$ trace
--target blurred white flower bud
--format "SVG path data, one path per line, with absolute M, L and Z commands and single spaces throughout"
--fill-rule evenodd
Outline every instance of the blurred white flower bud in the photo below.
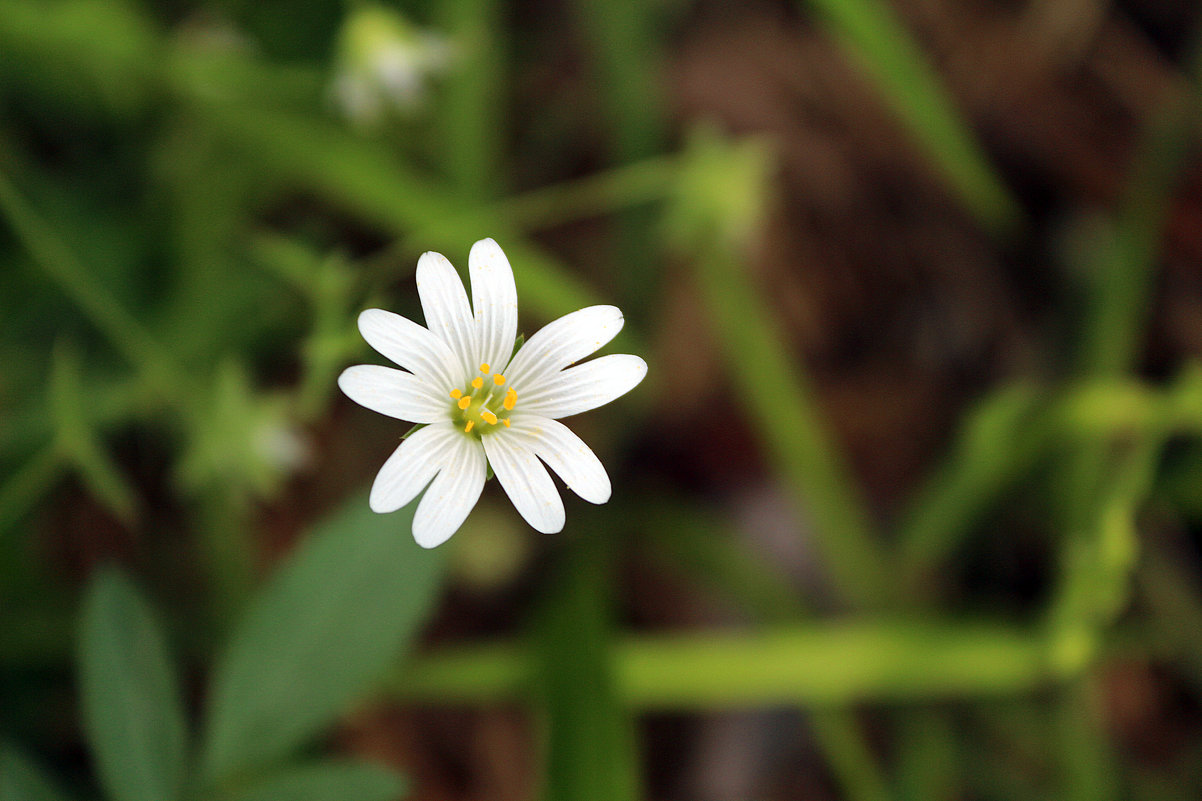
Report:
M 331 93 L 336 106 L 351 122 L 362 128 L 371 128 L 380 124 L 390 113 L 409 114 L 420 108 L 425 101 L 429 80 L 445 72 L 453 60 L 452 48 L 443 36 L 416 28 L 395 9 L 375 4 L 358 6 L 350 12 L 340 33 Z

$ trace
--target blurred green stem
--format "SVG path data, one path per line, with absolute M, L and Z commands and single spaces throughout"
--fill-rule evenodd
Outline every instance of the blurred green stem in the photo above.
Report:
M 597 302 L 595 292 L 552 257 L 510 229 L 502 228 L 482 206 L 457 203 L 444 186 L 424 180 L 396 159 L 392 152 L 350 135 L 336 127 L 295 114 L 263 109 L 233 109 L 222 104 L 206 105 L 205 120 L 234 148 L 261 160 L 265 168 L 307 188 L 318 191 L 332 203 L 341 204 L 407 244 L 420 243 L 419 251 L 433 247 L 448 253 L 466 252 L 473 239 L 490 236 L 501 242 L 511 262 L 522 267 L 514 272 L 522 302 L 548 319 Z M 395 250 L 389 249 L 389 260 L 395 258 Z
M 910 598 L 929 594 L 933 588 L 932 576 L 1003 489 L 1029 469 L 1050 444 L 1051 425 L 1040 406 L 1041 394 L 1033 387 L 1019 385 L 1000 389 L 983 399 L 968 416 L 951 448 L 951 453 L 929 477 L 901 520 L 897 537 L 899 592 Z
M 1104 439 L 1083 444 L 1065 463 L 1062 520 L 1064 565 L 1049 613 L 1056 663 L 1068 671 L 1092 663 L 1101 634 L 1125 605 L 1137 549 L 1135 515 L 1150 488 L 1166 431 L 1159 425 L 1132 432 L 1135 440 L 1122 449 Z M 1167 210 L 1192 138 L 1196 116 L 1196 93 L 1192 90 L 1174 99 L 1155 116 L 1136 155 L 1132 175 L 1109 242 L 1102 243 L 1096 270 L 1089 272 L 1088 305 L 1078 369 L 1084 376 L 1110 378 L 1131 372 L 1143 349 L 1143 328 Z M 1089 714 L 1090 697 L 1087 677 L 1064 698 L 1061 762 L 1064 798 L 1094 801 L 1118 795 L 1111 775 L 1109 747 L 1093 715 Z M 1202 49 L 1196 47 L 1190 60 L 1191 76 L 1196 79 L 1202 62 Z
M 943 698 L 1001 696 L 1033 691 L 1055 680 L 1046 666 L 1044 639 L 1020 629 L 988 625 L 864 622 L 744 632 L 631 637 L 615 642 L 612 654 L 616 696 L 627 708 L 641 710 L 697 710 L 742 708 L 777 704 L 828 707 L 864 702 L 902 702 Z M 472 704 L 516 699 L 527 695 L 534 670 L 529 652 L 519 646 L 502 644 L 449 650 L 414 661 L 388 683 L 388 695 L 401 701 Z
M 609 658 L 613 641 L 612 599 L 613 533 L 587 523 L 579 538 L 567 545 L 562 571 L 536 615 L 533 637 L 536 667 L 534 685 L 550 731 L 545 738 L 546 786 L 542 797 L 555 801 L 634 801 L 642 796 L 630 713 L 616 702 L 612 662 Z M 595 511 L 590 520 L 596 520 L 601 514 Z
M 256 556 L 255 544 L 250 535 L 250 503 L 236 488 L 214 487 L 201 494 L 194 506 L 194 529 L 197 533 L 207 580 L 206 634 L 214 643 L 223 641 L 254 587 Z
M 902 801 L 951 801 L 961 796 L 962 776 L 960 777 L 958 739 L 953 726 L 946 715 L 931 707 L 898 710 L 894 716 L 898 736 L 896 741 L 898 798 Z
M 953 188 L 984 227 L 996 233 L 1012 233 L 1024 224 L 1024 216 L 1020 206 L 992 166 L 928 60 L 886 0 L 807 0 L 802 4 L 814 8 L 833 35 L 865 70 L 880 89 L 880 94 L 910 131 L 929 158 L 945 175 Z
M 502 113 L 505 107 L 506 63 L 502 55 L 500 37 L 504 31 L 500 4 L 495 0 L 440 0 L 436 7 L 437 23 L 453 43 L 455 62 L 439 94 L 438 110 L 443 163 L 451 185 L 460 197 L 481 202 L 497 194 L 499 153 L 506 138 L 506 128 Z
M 186 377 L 176 366 L 170 356 L 141 325 L 138 321 L 121 306 L 106 288 L 95 279 L 45 221 L 36 214 L 5 175 L 0 174 L 0 211 L 8 218 L 11 228 L 31 256 L 34 263 L 66 293 L 96 327 L 144 376 L 148 382 L 161 397 L 177 402 L 187 398 Z
M 696 248 L 697 274 L 719 344 L 723 352 L 735 392 L 757 426 L 759 438 L 788 491 L 794 493 L 799 520 L 812 520 L 811 533 L 834 577 L 834 590 L 858 609 L 869 609 L 879 604 L 887 594 L 886 568 L 868 517 L 868 505 L 855 486 L 828 429 L 804 370 L 788 353 L 769 306 L 757 294 L 733 248 L 716 242 Z
M 1086 288 L 1090 305 L 1084 323 L 1079 368 L 1087 376 L 1110 376 L 1130 370 L 1143 349 L 1150 294 L 1155 277 L 1155 265 L 1161 248 L 1170 200 L 1183 175 L 1183 166 L 1194 144 L 1198 121 L 1198 90 L 1191 84 L 1187 90 L 1169 100 L 1150 121 L 1135 155 L 1128 184 L 1110 239 L 1102 243 Z M 1191 60 L 1192 76 L 1195 81 L 1202 72 L 1202 47 L 1197 47 Z
M 67 471 L 67 463 L 56 444 L 50 444 L 36 453 L 0 487 L 0 533 L 4 532 L 39 502 L 42 498 Z
M 1106 737 L 1098 706 L 1100 701 L 1098 689 L 1092 677 L 1085 675 L 1072 682 L 1062 690 L 1055 707 L 1055 725 L 1063 755 L 1059 767 L 1062 772 L 1061 780 L 1067 792 L 1057 797 L 1069 801 L 1109 801 L 1125 797 L 1115 772 L 1115 756 Z
M 499 201 L 492 212 L 517 229 L 526 231 L 550 228 L 581 219 L 606 215 L 625 208 L 664 199 L 672 192 L 678 170 L 678 159 L 670 156 L 657 156 L 567 182 L 533 190 Z
M 932 474 L 901 521 L 898 535 L 899 589 L 908 599 L 923 594 L 931 586 L 929 581 L 1000 496 L 1041 459 L 1062 449 L 1109 441 L 1137 432 L 1159 431 L 1164 435 L 1202 435 L 1202 373 L 1197 366 L 1186 366 L 1168 389 L 1120 376 L 1079 382 L 1054 395 L 1026 385 L 1005 386 L 983 399 L 967 417 L 946 459 Z
M 1202 630 L 1202 589 L 1189 571 L 1194 565 L 1188 562 L 1183 565 L 1180 560 L 1152 551 L 1145 555 L 1141 563 L 1139 582 L 1142 597 L 1152 613 L 1151 618 L 1154 638 L 1166 644 L 1166 656 L 1178 662 L 1196 693 L 1202 694 L 1202 639 L 1197 636 Z
M 1137 439 L 1120 450 L 1104 436 L 1083 444 L 1066 464 L 1063 519 L 1065 566 L 1050 615 L 1052 625 L 1068 632 L 1070 637 L 1092 639 L 1122 608 L 1136 547 L 1133 517 L 1152 483 L 1159 453 L 1181 403 L 1154 406 L 1147 422 L 1130 433 Z M 1101 243 L 1098 270 L 1088 273 L 1090 302 L 1083 328 L 1083 342 L 1079 357 L 1079 371 L 1090 378 L 1112 379 L 1131 372 L 1140 353 L 1148 293 L 1153 280 L 1169 200 L 1179 177 L 1197 117 L 1197 94 L 1193 90 L 1172 99 L 1155 117 L 1134 160 L 1133 174 L 1110 241 Z M 1197 403 L 1201 381 L 1197 367 L 1183 371 L 1173 397 Z M 1190 62 L 1194 78 L 1202 68 L 1202 48 L 1196 48 Z
M 594 67 L 596 91 L 602 103 L 601 116 L 608 124 L 610 163 L 622 165 L 661 152 L 665 119 L 663 99 L 658 96 L 661 40 L 654 27 L 656 6 L 638 0 L 574 0 L 574 4 Z M 616 216 L 616 253 L 611 260 L 617 265 L 623 305 L 639 317 L 648 312 L 657 296 L 659 270 L 651 269 L 654 253 L 646 245 L 654 239 L 653 218 L 638 209 L 626 209 Z
M 810 720 L 815 738 L 822 750 L 833 774 L 849 801 L 887 801 L 891 796 L 886 780 L 863 732 L 855 717 L 853 710 L 847 709 L 817 709 L 811 711 Z
M 667 501 L 661 498 L 647 498 L 635 503 L 642 510 L 642 535 L 650 538 L 651 549 L 662 558 L 666 570 L 684 570 L 707 588 L 716 590 L 750 613 L 758 622 L 778 626 L 794 625 L 810 615 L 797 590 L 775 563 L 753 552 L 718 515 L 693 503 Z M 823 752 L 833 774 L 849 801 L 879 801 L 888 797 L 887 783 L 852 708 L 831 708 L 812 712 L 809 719 L 815 742 Z
M 597 70 L 597 86 L 603 102 L 602 117 L 610 123 L 611 151 L 615 160 L 620 163 L 645 157 L 658 150 L 662 138 L 663 122 L 656 110 L 663 108 L 662 99 L 656 94 L 661 66 L 657 63 L 658 43 L 651 16 L 656 7 L 636 0 L 574 0 Z

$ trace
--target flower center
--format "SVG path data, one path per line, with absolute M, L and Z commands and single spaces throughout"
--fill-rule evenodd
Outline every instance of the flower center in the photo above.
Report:
M 491 432 L 497 425 L 510 426 L 509 415 L 517 402 L 517 392 L 511 387 L 506 387 L 506 377 L 500 373 L 492 374 L 490 364 L 482 363 L 479 367 L 481 374 L 472 379 L 468 388 L 462 390 L 458 388 L 452 389 L 449 394 L 454 403 L 452 414 L 457 425 L 462 425 L 464 433 L 479 435 Z

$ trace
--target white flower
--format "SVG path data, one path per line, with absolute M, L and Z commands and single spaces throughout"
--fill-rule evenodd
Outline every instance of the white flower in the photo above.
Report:
M 416 268 L 417 285 L 428 328 L 379 308 L 366 310 L 359 317 L 360 332 L 374 349 L 404 369 L 365 364 L 347 368 L 338 379 L 339 386 L 350 399 L 381 414 L 425 425 L 405 439 L 380 470 L 371 489 L 369 504 L 378 513 L 393 512 L 409 503 L 429 484 L 412 521 L 417 544 L 430 549 L 446 541 L 460 527 L 482 493 L 488 463 L 523 519 L 540 532 L 560 532 L 566 520 L 562 500 L 541 459 L 581 498 L 596 504 L 607 502 L 612 489 L 606 471 L 590 448 L 557 419 L 594 409 L 628 392 L 643 379 L 648 365 L 635 355 L 608 355 L 571 367 L 607 343 L 621 330 L 624 320 L 619 308 L 595 305 L 569 314 L 540 329 L 512 356 L 517 330 L 517 295 L 510 263 L 495 241 L 488 238 L 474 243 L 469 258 L 472 305 L 452 264 L 438 252 L 423 253 Z

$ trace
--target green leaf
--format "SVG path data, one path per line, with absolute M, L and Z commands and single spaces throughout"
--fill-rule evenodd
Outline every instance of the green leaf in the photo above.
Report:
M 406 783 L 401 776 L 383 767 L 365 763 L 332 761 L 290 768 L 227 796 L 227 801 L 329 801 L 334 798 L 340 801 L 394 801 L 405 793 Z
M 208 782 L 221 782 L 244 770 L 271 765 L 334 721 L 377 678 L 382 676 L 416 632 L 434 598 L 443 569 L 445 551 L 426 551 L 415 545 L 411 533 L 413 506 L 388 516 L 371 513 L 366 497 L 356 497 L 320 526 L 279 569 L 236 626 L 229 648 L 217 667 L 209 707 L 203 754 L 203 773 Z
M 68 798 L 43 771 L 39 766 L 14 747 L 6 744 L 0 744 L 0 799 L 7 801 L 64 801 Z
M 179 702 L 177 684 L 162 632 L 149 607 L 128 579 L 115 567 L 99 569 L 84 599 L 80 637 L 80 677 L 83 724 L 102 785 L 111 801 L 170 801 L 179 797 L 185 772 L 187 746 L 184 715 Z

